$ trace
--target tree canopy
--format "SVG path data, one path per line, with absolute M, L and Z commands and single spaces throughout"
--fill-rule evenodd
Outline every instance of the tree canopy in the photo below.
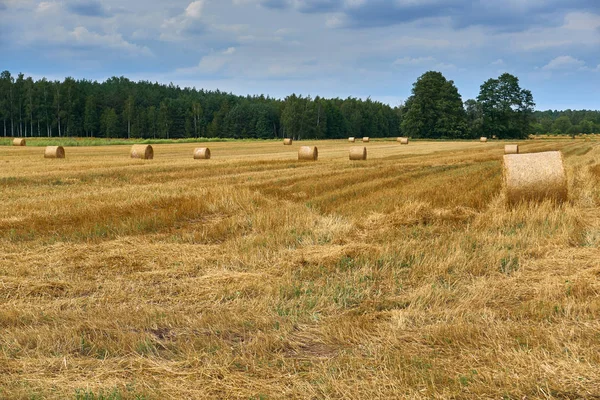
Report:
M 412 94 L 407 100 L 401 124 L 402 133 L 407 136 L 426 138 L 467 138 L 467 120 L 461 97 L 453 81 L 448 81 L 440 72 L 430 71 L 420 76 L 413 86 Z
M 533 121 L 533 112 L 535 105 L 532 94 L 529 90 L 521 89 L 518 78 L 508 73 L 504 73 L 499 78 L 487 80 L 480 88 L 480 93 L 477 100 L 481 107 L 481 111 L 483 119 L 481 129 L 488 135 L 497 137 L 501 139 L 506 138 L 525 138 L 532 132 L 531 125 Z

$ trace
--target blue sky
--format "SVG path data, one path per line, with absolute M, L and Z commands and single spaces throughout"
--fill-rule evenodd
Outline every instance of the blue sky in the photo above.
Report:
M 235 0 L 55 0 L 0 0 L 0 68 L 41 78 L 62 79 L 66 76 L 96 80 L 123 75 L 135 80 L 147 80 L 245 94 L 266 94 L 280 98 L 292 93 L 330 97 L 369 97 L 395 106 L 409 96 L 414 81 L 425 71 L 438 70 L 455 82 L 464 100 L 476 97 L 483 81 L 507 71 L 519 77 L 522 87 L 532 90 L 538 109 L 600 109 L 600 0 Z

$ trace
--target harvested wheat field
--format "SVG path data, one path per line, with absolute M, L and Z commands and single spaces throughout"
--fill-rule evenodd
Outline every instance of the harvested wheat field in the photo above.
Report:
M 199 163 L 190 157 L 197 144 L 154 145 L 154 160 L 130 159 L 130 146 L 72 147 L 61 162 L 45 161 L 31 139 L 26 147 L 0 147 L 2 207 L 0 217 L 0 399 L 326 399 L 429 398 L 553 399 L 600 398 L 600 143 L 577 140 L 539 140 L 519 143 L 521 153 L 562 150 L 568 176 L 569 200 L 559 206 L 546 202 L 507 207 L 502 189 L 503 142 L 415 142 L 401 147 L 394 139 L 369 143 L 369 160 L 359 163 L 348 161 L 349 141 L 299 142 L 320 149 L 317 163 L 298 162 L 298 145 L 282 146 L 281 141 L 211 143 L 211 163 Z

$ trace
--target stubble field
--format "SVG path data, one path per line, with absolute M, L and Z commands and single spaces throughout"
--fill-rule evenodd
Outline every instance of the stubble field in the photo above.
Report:
M 155 160 L 130 160 L 128 146 L 66 148 L 66 160 L 44 160 L 42 147 L 0 147 L 0 399 L 162 399 L 171 398 L 244 399 L 507 398 L 600 398 L 600 142 L 577 140 L 538 140 L 521 143 L 521 151 L 563 150 L 569 179 L 570 202 L 558 207 L 545 203 L 508 208 L 503 204 L 501 160 L 504 142 L 414 142 L 405 147 L 391 141 L 367 142 L 368 161 L 348 161 L 349 142 L 339 141 L 314 142 L 319 148 L 319 162 L 297 162 L 298 143 L 287 147 L 278 142 L 210 143 L 212 160 L 192 160 L 193 143 L 154 145 Z

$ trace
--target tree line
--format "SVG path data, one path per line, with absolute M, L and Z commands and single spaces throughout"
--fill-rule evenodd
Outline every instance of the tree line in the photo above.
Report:
M 508 74 L 484 82 L 477 99 L 463 101 L 454 83 L 438 72 L 430 71 L 422 75 L 413 86 L 412 94 L 405 103 L 394 107 L 369 99 L 329 99 L 292 94 L 282 100 L 263 96 L 239 96 L 219 91 L 208 91 L 143 81 L 134 82 L 124 77 L 113 77 L 103 82 L 67 78 L 62 81 L 34 80 L 19 73 L 15 78 L 8 70 L 0 73 L 0 109 L 1 129 L 4 136 L 19 137 L 43 136 L 48 137 L 170 138 L 256 138 L 261 139 L 291 137 L 295 139 L 332 139 L 350 137 L 390 137 L 400 135 L 416 138 L 442 138 L 453 139 L 495 136 L 502 138 L 526 137 L 529 133 L 563 133 L 599 131 L 600 113 L 591 111 L 535 112 L 532 93 L 520 88 L 518 78 Z
M 397 135 L 399 124 L 398 110 L 379 102 L 354 98 L 334 99 L 315 98 L 292 95 L 283 100 L 262 96 L 239 96 L 218 91 L 207 91 L 148 82 L 133 82 L 123 77 L 113 77 L 101 83 L 93 81 L 67 78 L 63 81 L 34 80 L 21 74 L 14 78 L 7 70 L 0 75 L 0 117 L 4 136 L 45 136 L 50 137 L 73 136 L 86 136 L 118 138 L 192 138 L 196 137 L 225 138 L 271 138 L 292 137 L 298 139 L 344 138 L 350 135 L 380 137 Z
M 536 120 L 532 127 L 533 132 L 537 134 L 563 134 L 572 135 L 581 134 L 600 133 L 600 111 L 586 110 L 572 110 L 568 109 L 563 111 L 552 110 L 544 111 L 536 111 L 534 114 Z

